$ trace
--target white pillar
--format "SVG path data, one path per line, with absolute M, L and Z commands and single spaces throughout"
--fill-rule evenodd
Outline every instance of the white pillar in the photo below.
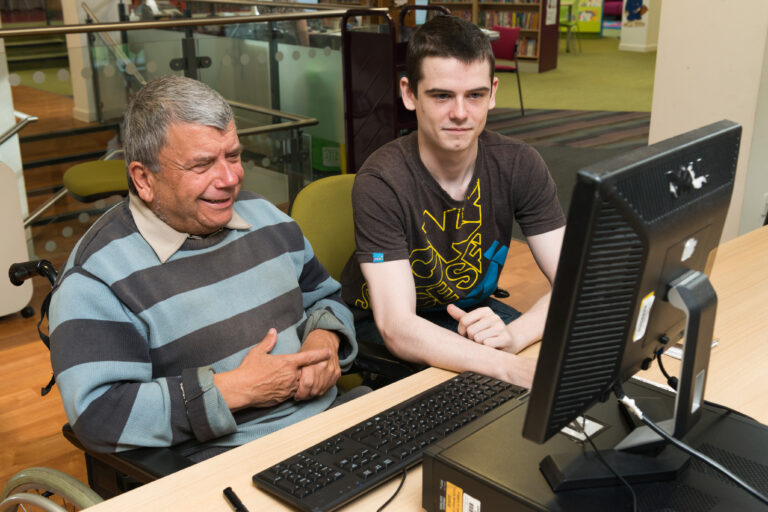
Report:
M 0 241 L 0 266 L 4 279 L 0 279 L 0 316 L 17 312 L 27 305 L 32 295 L 32 283 L 27 281 L 21 288 L 13 286 L 6 277 L 7 273 L 6 269 L 13 263 L 29 259 L 22 219 L 27 216 L 28 210 L 18 135 L 16 135 L 0 145 Z M 4 42 L 0 38 L 0 135 L 16 124 Z
M 8 68 L 4 40 L 0 38 L 0 134 L 4 132 L 16 123 Z M 16 176 L 17 189 L 20 200 L 22 216 L 26 216 L 28 212 L 20 149 L 17 135 L 0 145 L 0 160 L 10 167 Z M 35 116 L 36 112 L 27 112 L 27 113 Z
M 722 119 L 727 119 L 740 123 L 743 129 L 732 201 L 724 229 L 723 240 L 727 240 L 757 227 L 763 222 L 757 212 L 761 209 L 764 194 L 768 193 L 768 174 L 764 169 L 768 163 L 768 153 L 765 149 L 768 132 L 768 64 L 765 59 L 768 48 L 768 3 L 764 0 L 740 0 L 736 5 L 730 0 L 675 0 L 664 3 L 662 8 L 649 138 L 652 143 Z

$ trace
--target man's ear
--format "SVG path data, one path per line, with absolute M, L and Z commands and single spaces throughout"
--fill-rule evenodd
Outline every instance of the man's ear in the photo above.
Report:
M 407 109 L 412 111 L 416 110 L 416 94 L 411 90 L 409 82 L 406 77 L 401 77 L 400 82 L 401 95 L 403 103 L 406 108 Z
M 492 81 L 492 85 L 490 98 L 489 105 L 489 110 L 495 108 L 496 102 L 496 94 L 498 87 L 499 82 L 497 77 L 495 76 L 494 76 Z
M 154 195 L 154 185 L 156 178 L 152 171 L 140 162 L 133 161 L 129 164 L 128 169 L 129 175 L 137 191 L 138 195 L 145 203 L 149 204 L 152 202 Z

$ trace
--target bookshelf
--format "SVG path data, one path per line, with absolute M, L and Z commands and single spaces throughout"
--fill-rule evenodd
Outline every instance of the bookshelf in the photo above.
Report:
M 559 0 L 518 0 L 510 1 L 476 0 L 466 1 L 430 0 L 430 4 L 442 5 L 450 9 L 453 15 L 469 20 L 481 27 L 490 28 L 495 25 L 520 27 L 521 31 L 518 46 L 518 60 L 521 71 L 532 72 L 543 72 L 556 68 L 558 47 L 558 22 Z

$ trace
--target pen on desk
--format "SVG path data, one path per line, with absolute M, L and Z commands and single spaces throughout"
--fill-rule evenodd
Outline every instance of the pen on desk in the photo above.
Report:
M 239 498 L 232 489 L 231 487 L 226 487 L 223 492 L 225 497 L 231 504 L 234 508 L 235 512 L 249 512 Z

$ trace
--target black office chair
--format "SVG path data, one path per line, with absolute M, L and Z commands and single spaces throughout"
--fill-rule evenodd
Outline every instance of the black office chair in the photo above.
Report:
M 62 428 L 64 437 L 84 453 L 89 487 L 103 498 L 107 499 L 190 466 L 195 463 L 167 448 L 143 448 L 117 453 L 99 453 L 86 449 L 76 436 L 70 425 L 66 423 Z M 18 287 L 27 279 L 37 276 L 45 276 L 53 287 L 58 273 L 48 260 L 36 260 L 11 265 L 9 269 L 9 280 Z M 48 336 L 41 329 L 42 320 L 46 314 L 50 300 L 50 294 L 44 299 L 41 309 L 41 319 L 37 329 L 42 340 L 49 349 L 50 347 Z M 45 395 L 54 383 L 53 377 L 41 393 Z

